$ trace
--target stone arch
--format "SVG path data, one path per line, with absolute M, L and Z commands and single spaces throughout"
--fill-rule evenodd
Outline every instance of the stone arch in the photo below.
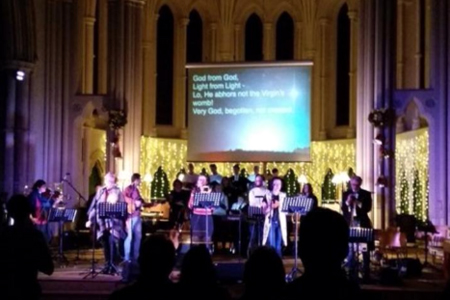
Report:
M 284 2 L 279 3 L 276 7 L 271 13 L 267 15 L 267 21 L 270 22 L 276 23 L 280 17 L 284 12 L 288 13 L 291 17 L 293 19 L 294 23 L 302 21 L 302 17 L 300 11 L 294 6 L 290 3 L 286 1 L 282 1 Z
M 424 125 L 426 123 L 430 127 L 433 122 L 433 118 L 427 108 L 427 106 L 431 106 L 434 102 L 433 100 L 429 100 L 425 101 L 417 97 L 411 97 L 409 100 L 405 101 L 397 108 L 396 112 L 397 118 L 397 122 L 405 122 L 405 129 L 408 130 L 408 123 L 411 120 L 407 120 L 408 116 L 416 116 L 419 120 L 420 124 Z M 430 102 L 426 104 L 423 102 Z M 400 125 L 397 123 L 398 127 Z
M 216 9 L 212 9 L 204 0 L 199 0 L 192 2 L 187 8 L 186 14 L 188 17 L 190 13 L 194 10 L 196 10 L 200 16 L 205 26 L 213 20 L 218 20 L 219 16 Z
M 266 21 L 265 14 L 263 7 L 255 3 L 246 3 L 246 5 L 239 9 L 240 13 L 235 16 L 235 23 L 238 24 L 244 24 L 247 20 L 252 14 L 256 14 L 260 18 L 263 23 Z
M 158 15 L 160 10 L 163 6 L 167 6 L 171 11 L 174 18 L 174 22 L 175 22 L 184 16 L 183 10 L 179 5 L 180 1 L 164 0 L 159 0 L 157 4 L 156 6 L 155 4 L 155 9 L 154 14 Z

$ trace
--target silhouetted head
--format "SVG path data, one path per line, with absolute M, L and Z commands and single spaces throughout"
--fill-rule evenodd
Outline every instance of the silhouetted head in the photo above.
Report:
M 207 248 L 203 245 L 199 245 L 191 248 L 185 255 L 181 266 L 180 283 L 184 284 L 191 287 L 198 286 L 205 286 L 212 285 L 216 283 L 216 274 L 214 265 L 210 254 Z
M 299 231 L 299 256 L 303 263 L 306 272 L 322 272 L 328 270 L 337 270 L 341 268 L 341 265 L 348 253 L 349 229 L 347 223 L 342 215 L 329 209 L 321 208 L 317 208 L 302 218 Z
M 139 261 L 141 278 L 145 280 L 152 279 L 167 280 L 175 264 L 175 249 L 173 243 L 163 235 L 152 235 L 143 241 L 140 248 Z
M 269 247 L 259 247 L 251 254 L 245 265 L 244 276 L 244 280 L 246 292 L 251 294 L 262 293 L 268 295 L 279 295 L 285 284 L 285 272 L 282 260 L 274 249 Z
M 29 220 L 30 214 L 32 213 L 32 209 L 29 201 L 26 196 L 25 196 L 21 194 L 17 194 L 17 195 L 12 196 L 6 205 L 9 217 L 13 218 L 15 222 L 15 223 L 20 222 L 25 220 Z

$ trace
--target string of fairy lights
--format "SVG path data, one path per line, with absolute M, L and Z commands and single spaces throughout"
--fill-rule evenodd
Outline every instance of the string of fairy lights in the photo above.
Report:
M 266 164 L 267 171 L 277 167 L 279 174 L 283 176 L 291 169 L 295 172 L 296 178 L 301 177 L 311 184 L 315 193 L 320 200 L 321 198 L 321 186 L 323 183 L 326 174 L 329 168 L 336 174 L 343 172 L 347 172 L 348 168 L 355 168 L 356 151 L 354 140 L 336 140 L 330 141 L 311 142 L 311 162 L 288 163 L 280 162 L 270 162 Z M 176 178 L 182 168 L 187 169 L 186 152 L 187 154 L 187 144 L 186 140 L 142 137 L 141 142 L 141 149 L 140 172 L 149 180 L 144 180 L 142 187 L 142 193 L 147 199 L 151 198 L 151 186 L 155 184 L 153 181 L 157 169 L 161 166 L 167 176 L 170 185 Z M 252 173 L 255 165 L 259 166 L 261 171 L 263 167 L 263 163 L 229 162 L 227 163 L 216 163 L 218 172 L 224 176 L 228 176 L 232 174 L 232 168 L 237 163 L 248 173 Z M 195 163 L 195 172 L 200 174 L 203 168 L 209 173 L 209 163 Z M 158 191 L 152 190 L 160 196 L 163 189 L 167 189 L 165 184 L 158 184 Z
M 429 136 L 428 129 L 425 128 L 414 131 L 398 134 L 396 138 L 396 149 L 395 153 L 396 163 L 396 180 L 397 184 L 395 190 L 395 196 L 397 207 L 397 211 L 400 213 L 414 214 L 416 218 L 423 221 L 428 217 L 428 205 L 429 185 L 428 180 Z

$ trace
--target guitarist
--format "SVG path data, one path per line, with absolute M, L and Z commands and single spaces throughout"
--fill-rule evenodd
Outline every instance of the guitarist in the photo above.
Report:
M 124 243 L 125 261 L 130 262 L 136 263 L 138 258 L 140 245 L 142 236 L 142 232 L 141 209 L 144 203 L 139 190 L 139 186 L 141 182 L 141 174 L 136 173 L 131 176 L 131 184 L 125 188 L 124 192 L 125 200 L 127 203 L 128 213 L 128 217 L 126 221 L 126 228 L 127 236 Z

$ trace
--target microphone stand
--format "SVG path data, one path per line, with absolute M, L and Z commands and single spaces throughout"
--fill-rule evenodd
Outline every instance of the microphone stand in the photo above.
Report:
M 83 203 L 87 203 L 87 201 L 85 197 L 78 191 L 70 181 L 65 178 L 61 181 L 67 183 L 70 188 L 76 193 L 78 197 L 78 201 L 77 206 L 78 204 L 78 209 L 80 208 L 81 204 L 80 200 L 82 199 L 85 202 Z M 80 252 L 80 241 L 79 226 L 76 226 L 77 244 L 77 254 L 75 258 L 75 264 L 77 264 L 80 260 L 79 256 Z

